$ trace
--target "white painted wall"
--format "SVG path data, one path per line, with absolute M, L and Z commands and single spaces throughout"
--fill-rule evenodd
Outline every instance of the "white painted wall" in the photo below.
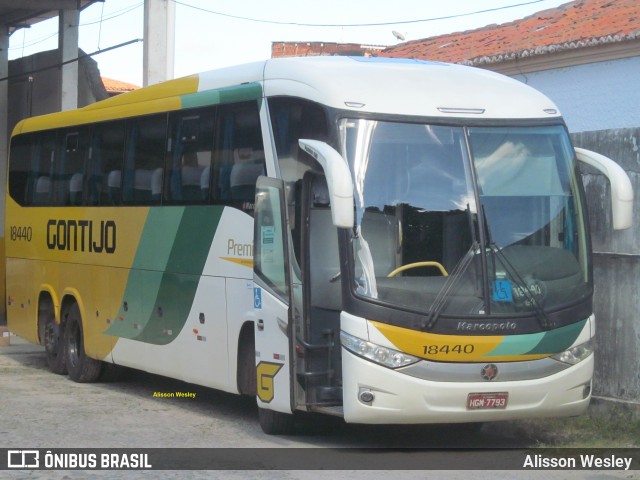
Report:
M 640 121 L 640 56 L 631 58 L 576 66 L 517 75 L 513 77 L 541 91 L 557 104 L 571 132 L 576 132 L 639 127 Z

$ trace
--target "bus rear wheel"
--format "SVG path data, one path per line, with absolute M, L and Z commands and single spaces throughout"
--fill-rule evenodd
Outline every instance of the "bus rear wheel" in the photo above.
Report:
M 89 383 L 97 381 L 100 376 L 102 367 L 102 362 L 91 358 L 86 355 L 84 347 L 84 341 L 81 317 L 77 303 L 72 303 L 65 312 L 64 317 L 66 317 L 65 330 L 65 342 L 66 364 L 69 377 L 73 381 L 81 383 Z
M 45 348 L 47 363 L 49 369 L 52 373 L 65 375 L 67 372 L 65 357 L 66 357 L 64 349 L 64 330 L 61 325 L 56 324 L 55 320 L 52 315 L 45 320 L 43 341 Z

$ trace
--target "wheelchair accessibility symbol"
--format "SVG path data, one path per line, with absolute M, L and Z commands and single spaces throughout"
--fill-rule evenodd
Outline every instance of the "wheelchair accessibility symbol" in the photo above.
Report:
M 262 307 L 261 288 L 254 288 L 254 309 L 261 309 Z

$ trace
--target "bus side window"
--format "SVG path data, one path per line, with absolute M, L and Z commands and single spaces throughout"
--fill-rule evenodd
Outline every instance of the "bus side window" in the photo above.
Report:
M 307 100 L 290 97 L 276 97 L 269 99 L 269 107 L 271 119 L 271 124 L 276 146 L 278 161 L 282 178 L 290 185 L 297 185 L 295 192 L 299 194 L 301 184 L 306 172 L 311 171 L 319 172 L 321 169 L 317 162 L 308 154 L 299 148 L 298 140 L 302 138 L 328 141 L 328 122 L 324 108 L 320 105 Z M 295 203 L 290 206 L 293 212 L 290 216 L 290 224 L 295 256 L 298 262 L 301 263 L 301 220 L 300 199 L 292 197 Z
M 83 201 L 85 162 L 86 156 L 88 152 L 88 129 L 86 128 L 72 130 L 59 132 L 58 137 L 58 163 L 55 174 L 54 189 L 54 204 L 59 205 L 81 205 Z
M 51 203 L 52 199 L 52 185 L 56 161 L 56 131 L 46 131 L 37 135 L 36 146 L 33 156 L 31 158 L 31 166 L 29 174 L 28 189 L 28 203 L 35 205 L 47 205 Z
M 232 205 L 252 215 L 255 201 L 255 186 L 258 176 L 266 174 L 264 151 L 262 140 L 258 106 L 256 102 L 248 102 L 239 104 L 221 106 L 217 124 L 216 141 L 216 151 L 214 155 L 214 173 L 211 177 L 212 193 L 212 199 L 214 203 Z
M 29 168 L 31 164 L 31 158 L 35 150 L 34 139 L 34 135 L 28 134 L 14 137 L 11 142 L 11 151 L 9 173 L 9 192 L 14 201 L 21 205 L 26 205 L 29 203 L 27 197 L 27 189 L 29 178 Z
M 122 195 L 124 203 L 139 205 L 150 205 L 159 204 L 161 200 L 162 179 L 164 168 L 164 160 L 166 140 L 167 116 L 163 114 L 134 119 L 129 122 L 125 158 L 125 166 L 122 181 Z
M 169 117 L 169 139 L 167 151 L 167 177 L 165 187 L 165 200 L 170 203 L 183 204 L 190 204 L 207 203 L 209 196 L 209 175 L 213 148 L 215 108 L 209 107 L 207 108 L 171 113 Z
M 276 145 L 278 160 L 282 177 L 286 182 L 294 182 L 303 178 L 306 171 L 315 169 L 318 167 L 315 161 L 299 147 L 298 140 L 302 138 L 329 142 L 327 114 L 322 106 L 307 100 L 289 97 L 276 97 L 269 99 L 269 105 L 272 129 Z
M 124 121 L 119 121 L 99 124 L 94 126 L 89 153 L 89 160 L 86 171 L 87 179 L 87 204 L 92 205 L 118 205 L 121 200 L 121 177 L 124 149 Z

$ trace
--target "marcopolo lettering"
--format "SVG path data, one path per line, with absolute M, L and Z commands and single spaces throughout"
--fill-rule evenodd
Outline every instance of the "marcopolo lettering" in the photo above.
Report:
M 494 331 L 515 330 L 517 327 L 517 323 L 509 321 L 501 322 L 473 322 L 459 321 L 456 328 L 459 331 Z
M 47 247 L 52 250 L 113 254 L 116 249 L 116 222 L 112 220 L 91 221 L 93 220 L 78 220 L 50 219 L 47 223 L 46 237 Z

